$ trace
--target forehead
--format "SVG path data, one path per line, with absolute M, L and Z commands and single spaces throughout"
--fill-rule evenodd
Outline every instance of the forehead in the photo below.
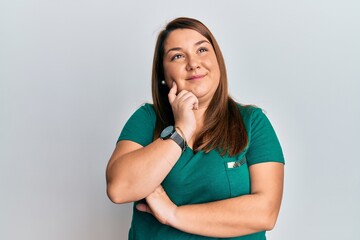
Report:
M 169 34 L 164 44 L 164 49 L 166 50 L 170 48 L 179 47 L 181 48 L 193 46 L 194 45 L 198 42 L 202 40 L 207 40 L 205 37 L 198 32 L 194 30 L 190 29 L 176 29 Z

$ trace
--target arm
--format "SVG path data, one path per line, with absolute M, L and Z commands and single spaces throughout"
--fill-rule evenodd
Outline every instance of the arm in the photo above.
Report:
M 177 161 L 181 154 L 181 150 L 175 142 L 169 139 L 164 141 L 159 139 L 145 147 L 128 140 L 119 141 L 109 161 L 106 172 L 107 186 L 107 192 L 110 199 L 116 203 L 122 203 L 134 201 L 144 198 L 152 192 L 156 187 L 160 185 L 163 180 Z
M 271 230 L 275 224 L 279 212 L 283 188 L 283 175 L 284 169 L 283 164 L 279 163 L 268 162 L 250 166 L 251 186 L 251 194 L 219 201 L 201 204 L 179 206 L 179 208 L 173 204 L 164 191 L 158 189 L 146 198 L 148 206 L 142 204 L 138 206 L 139 210 L 151 213 L 158 218 L 160 222 L 170 225 L 185 232 L 206 236 L 215 237 L 231 237 L 245 235 L 265 230 Z
M 126 140 L 119 141 L 109 161 L 106 172 L 107 190 L 108 195 L 111 200 L 116 203 L 122 203 L 140 200 L 153 192 L 161 183 L 178 160 L 181 154 L 181 150 L 177 144 L 171 139 L 165 140 L 158 139 L 144 147 L 139 144 L 132 141 Z M 177 94 L 177 87 L 175 82 L 169 92 L 169 101 L 173 109 L 175 121 L 179 126 L 187 126 L 187 128 L 183 127 L 186 139 L 190 139 L 195 129 L 196 123 L 193 110 L 197 105 L 197 98 L 191 92 L 183 91 Z

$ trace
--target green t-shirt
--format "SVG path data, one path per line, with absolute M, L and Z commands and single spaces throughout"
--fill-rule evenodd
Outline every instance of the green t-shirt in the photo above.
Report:
M 173 168 L 161 184 L 170 198 L 177 206 L 182 205 L 202 203 L 215 201 L 243 195 L 250 193 L 250 183 L 249 166 L 255 164 L 265 162 L 279 162 L 284 163 L 284 159 L 278 139 L 268 119 L 260 108 L 239 105 L 240 112 L 242 116 L 248 135 L 249 144 L 245 150 L 236 156 L 230 157 L 226 155 L 222 157 L 215 149 L 206 154 L 202 151 L 194 153 L 191 148 L 187 147 Z M 133 216 L 129 236 L 129 240 L 183 240 L 222 239 L 207 237 L 186 233 L 166 225 L 161 224 L 157 219 L 150 214 L 138 211 L 135 207 L 135 202 L 133 210 Z M 156 115 L 152 104 L 144 104 L 132 115 L 125 125 L 118 140 L 130 140 L 145 146 L 152 143 L 156 120 Z M 266 240 L 264 231 L 240 237 L 226 238 L 227 239 L 250 240 Z

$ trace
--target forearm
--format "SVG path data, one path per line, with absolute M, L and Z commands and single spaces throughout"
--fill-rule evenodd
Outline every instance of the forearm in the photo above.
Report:
M 113 202 L 120 203 L 135 201 L 146 197 L 159 185 L 171 170 L 181 155 L 181 150 L 175 142 L 171 140 L 164 140 L 158 139 L 147 146 L 125 154 L 111 160 L 108 166 L 106 174 L 107 176 L 107 181 L 108 195 Z
M 240 236 L 271 229 L 275 223 L 280 206 L 280 202 L 270 202 L 266 196 L 259 194 L 250 194 L 239 197 L 218 201 L 202 204 L 178 206 L 173 219 L 169 219 L 168 224 L 182 231 L 194 234 L 213 237 L 229 237 Z

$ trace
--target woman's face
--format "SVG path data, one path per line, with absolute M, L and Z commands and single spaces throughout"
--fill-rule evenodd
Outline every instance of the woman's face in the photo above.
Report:
M 198 99 L 200 103 L 208 105 L 210 102 L 220 82 L 220 71 L 215 52 L 210 42 L 202 35 L 195 30 L 187 29 L 178 29 L 171 32 L 164 43 L 164 56 L 163 61 L 165 80 L 168 86 L 171 87 L 174 80 L 176 83 L 179 91 L 184 90 L 191 91 Z

